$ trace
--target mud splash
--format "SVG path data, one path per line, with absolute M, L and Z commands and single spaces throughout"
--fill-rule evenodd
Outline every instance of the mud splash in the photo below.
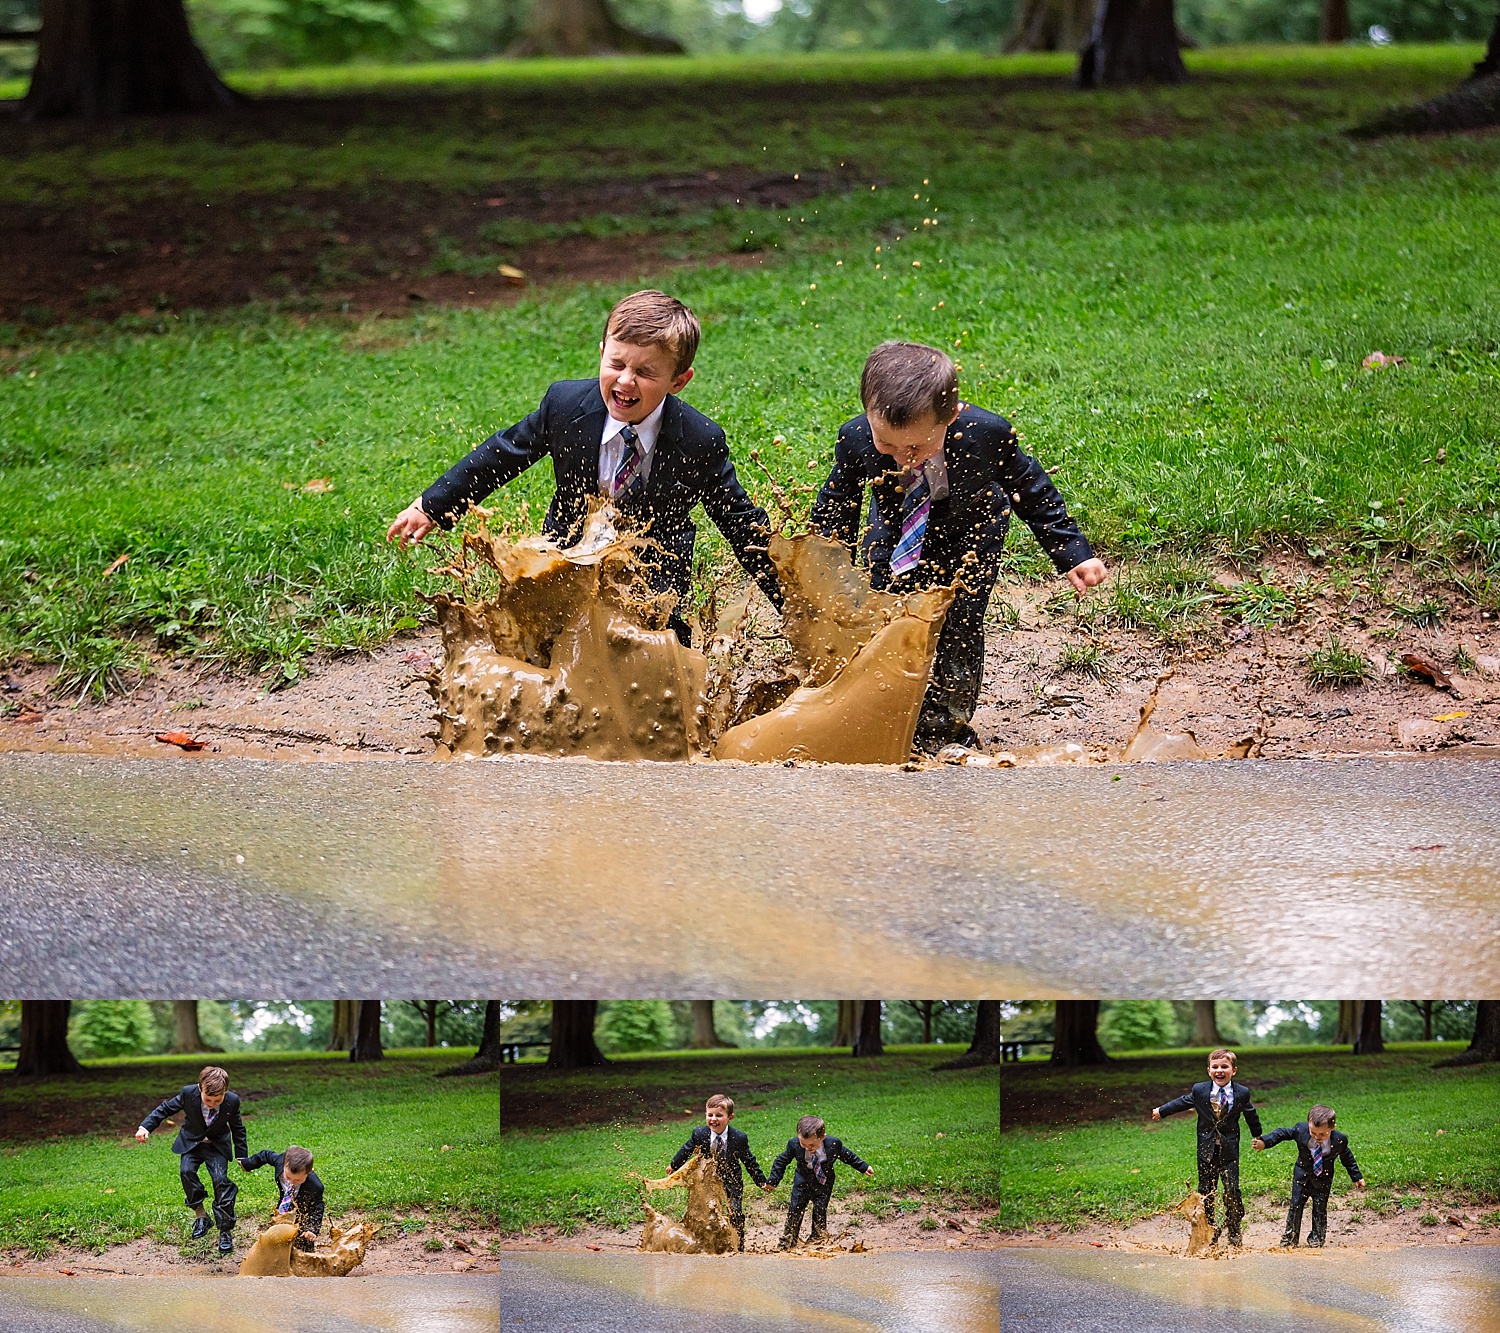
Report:
M 1207 1219 L 1204 1196 L 1196 1192 L 1192 1192 L 1171 1212 L 1189 1222 L 1190 1232 L 1186 1253 L 1190 1257 L 1201 1256 L 1208 1253 L 1216 1237 L 1215 1227 Z
M 641 1184 L 646 1195 L 683 1186 L 688 1192 L 687 1208 L 679 1222 L 658 1211 L 647 1202 L 642 1204 L 646 1217 L 639 1248 L 644 1251 L 684 1254 L 722 1254 L 734 1252 L 738 1247 L 738 1234 L 729 1219 L 728 1199 L 712 1159 L 700 1151 L 664 1179 L 645 1179 Z
M 299 1233 L 296 1225 L 277 1221 L 260 1233 L 239 1267 L 239 1276 L 337 1277 L 346 1275 L 363 1262 L 373 1229 L 364 1224 L 356 1224 L 346 1230 L 335 1226 L 331 1228 L 332 1249 L 302 1251 L 291 1248 Z

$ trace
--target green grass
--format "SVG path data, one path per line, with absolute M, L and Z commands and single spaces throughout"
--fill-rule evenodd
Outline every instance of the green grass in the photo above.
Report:
M 703 1117 L 702 1101 L 713 1091 L 727 1091 L 738 1103 L 734 1126 L 745 1131 L 764 1171 L 792 1136 L 799 1116 L 813 1112 L 876 1170 L 871 1179 L 844 1168 L 838 1175 L 837 1196 L 874 1215 L 946 1205 L 992 1206 L 998 1193 L 994 1154 L 997 1130 L 997 1078 L 995 1068 L 932 1073 L 932 1067 L 958 1053 L 949 1047 L 891 1047 L 879 1060 L 853 1060 L 846 1051 L 819 1050 L 681 1053 L 616 1060 L 608 1069 L 556 1075 L 518 1066 L 518 1091 L 535 1096 L 538 1073 L 548 1095 L 582 1103 L 616 1089 L 638 1088 L 653 1110 L 599 1125 L 504 1128 L 498 1210 L 502 1227 L 513 1232 L 550 1225 L 568 1231 L 591 1225 L 625 1228 L 640 1222 L 638 1177 L 664 1177 L 673 1154 Z M 786 1208 L 789 1179 L 771 1197 L 771 1207 Z M 668 1092 L 674 1094 L 670 1115 L 659 1110 Z
M 1244 1054 L 1238 1077 L 1249 1086 L 1265 1130 L 1303 1120 L 1314 1100 L 1331 1105 L 1369 1182 L 1366 1207 L 1379 1215 L 1394 1209 L 1405 1193 L 1482 1210 L 1499 1202 L 1496 1109 L 1500 1104 L 1500 1066 L 1434 1070 L 1433 1063 L 1456 1049 L 1450 1043 L 1398 1045 L 1379 1056 L 1353 1057 L 1346 1048 L 1257 1049 Z M 1122 1056 L 1102 1069 L 1053 1071 L 1036 1065 L 1006 1066 L 1002 1078 L 1002 1122 L 1007 1096 L 1042 1093 L 1066 1103 L 1104 1096 L 1123 1099 L 1121 1117 L 1076 1125 L 1061 1115 L 1046 1123 L 1004 1128 L 1000 1137 L 1001 1202 L 997 1222 L 1006 1229 L 1130 1222 L 1174 1206 L 1195 1183 L 1195 1118 L 1189 1113 L 1152 1125 L 1149 1111 L 1204 1078 L 1204 1051 Z M 1249 1206 L 1285 1207 L 1294 1155 L 1286 1145 L 1257 1154 L 1242 1129 L 1241 1185 Z M 1335 1189 L 1341 1194 L 1349 1188 L 1341 1170 Z
M 326 1189 L 330 1221 L 356 1210 L 373 1221 L 399 1221 L 413 1208 L 430 1212 L 432 1225 L 492 1222 L 496 1202 L 498 1103 L 496 1075 L 435 1080 L 434 1073 L 463 1057 L 453 1052 L 388 1052 L 384 1062 L 352 1065 L 344 1055 L 220 1056 L 245 1101 L 243 1111 L 251 1153 L 296 1142 L 312 1149 Z M 132 1058 L 90 1062 L 83 1077 L 20 1080 L 0 1073 L 0 1109 L 34 1106 L 43 1122 L 62 1111 L 73 1121 L 65 1135 L 0 1144 L 0 1231 L 7 1247 L 41 1254 L 60 1244 L 95 1251 L 144 1236 L 172 1244 L 185 1243 L 192 1216 L 183 1205 L 171 1132 L 159 1131 L 142 1147 L 131 1136 L 153 1106 L 196 1078 L 205 1056 Z M 241 1223 L 255 1224 L 272 1209 L 274 1188 L 268 1170 L 247 1174 L 231 1167 L 240 1188 L 238 1211 Z M 428 1223 L 408 1217 L 402 1230 L 422 1229 Z
M 1107 557 L 1142 565 L 1104 598 L 1113 615 L 1177 642 L 1203 631 L 1212 590 L 1151 572 L 1290 547 L 1332 563 L 1418 558 L 1437 577 L 1477 560 L 1468 596 L 1500 600 L 1500 306 L 1500 139 L 1464 137 L 1354 143 L 1340 130 L 1386 103 L 1430 94 L 1460 79 L 1474 52 L 1458 48 L 1208 51 L 1190 61 L 1200 77 L 1183 87 L 1085 95 L 1068 88 L 1060 62 L 921 56 L 670 62 L 674 84 L 646 104 L 618 97 L 614 64 L 506 65 L 286 74 L 326 93 L 412 81 L 445 96 L 384 99 L 339 125 L 319 120 L 258 140 L 245 127 L 186 127 L 165 140 L 137 125 L 91 135 L 46 127 L 7 166 L 0 194 L 14 201 L 260 192 L 409 180 L 486 193 L 509 179 L 600 179 L 733 168 L 844 172 L 853 184 L 780 214 L 773 234 L 735 239 L 724 219 L 698 218 L 714 246 L 763 245 L 760 265 L 686 267 L 661 278 L 705 318 L 705 340 L 688 399 L 724 424 L 739 462 L 756 446 L 780 474 L 815 482 L 830 463 L 835 426 L 855 411 L 859 363 L 874 342 L 896 335 L 958 349 L 967 396 L 1014 417 Z M 395 556 L 378 541 L 387 519 L 465 449 L 532 408 L 550 379 L 591 373 L 600 314 L 633 281 L 536 293 L 512 309 L 427 312 L 354 337 L 348 322 L 260 310 L 128 318 L 109 328 L 1 333 L 0 472 L 0 655 L 66 663 L 70 689 L 126 678 L 148 653 L 171 652 L 294 676 L 309 651 L 365 650 L 422 615 L 425 559 Z M 538 518 L 550 489 L 545 465 L 504 493 L 499 509 Z M 597 218 L 579 227 L 682 226 L 688 252 L 697 222 Z M 1399 369 L 1363 372 L 1359 361 L 1376 347 L 1407 358 Z M 1037 571 L 1034 548 L 1023 534 L 1012 570 Z M 321 475 L 334 478 L 326 495 L 284 488 Z M 644 60 L 617 78 L 657 79 L 660 67 Z
M 1369 661 L 1361 652 L 1348 646 L 1337 636 L 1330 636 L 1324 645 L 1309 652 L 1303 660 L 1304 675 L 1310 685 L 1317 689 L 1339 689 L 1361 684 L 1371 677 L 1373 669 Z

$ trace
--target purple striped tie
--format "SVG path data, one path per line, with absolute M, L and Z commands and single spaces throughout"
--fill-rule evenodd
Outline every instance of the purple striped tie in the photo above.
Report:
M 628 425 L 619 433 L 625 447 L 613 478 L 611 497 L 617 497 L 628 490 L 639 474 L 642 458 L 638 445 L 638 435 L 633 426 Z
M 1325 1148 L 1323 1144 L 1314 1141 L 1312 1148 L 1312 1154 L 1314 1174 L 1320 1176 L 1322 1173 Z
M 919 469 L 907 484 L 903 507 L 903 515 L 900 537 L 892 553 L 890 564 L 891 576 L 897 577 L 916 567 L 920 561 L 931 504 L 931 495 L 925 472 Z

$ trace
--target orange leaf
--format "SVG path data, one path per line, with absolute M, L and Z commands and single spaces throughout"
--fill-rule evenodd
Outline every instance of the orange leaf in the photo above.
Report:
M 127 562 L 129 558 L 129 552 L 119 555 L 103 572 L 106 577 L 111 576 Z
M 186 751 L 192 752 L 200 750 L 204 747 L 205 742 L 194 738 L 189 733 L 177 731 L 156 734 L 155 738 L 158 742 L 176 746 Z
M 1434 716 L 1433 721 L 1440 722 L 1444 722 L 1462 719 L 1468 716 L 1468 712 L 1460 710 L 1448 712 Z
M 333 489 L 333 484 L 331 478 L 323 477 L 309 480 L 300 488 L 307 493 L 324 493 Z

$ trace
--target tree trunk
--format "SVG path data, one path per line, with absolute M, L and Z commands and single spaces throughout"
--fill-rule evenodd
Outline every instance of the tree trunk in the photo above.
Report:
M 1340 1000 L 1337 1023 L 1333 1043 L 1340 1046 L 1347 1045 L 1352 1046 L 1357 1039 L 1360 1001 Z
M 1146 82 L 1174 83 L 1186 80 L 1187 74 L 1181 58 L 1173 0 L 1100 0 L 1089 39 L 1081 52 L 1075 81 L 1083 88 L 1130 85 Z
M 602 1066 L 608 1063 L 596 1044 L 594 1033 L 598 1002 L 594 1000 L 553 1000 L 548 1068 L 565 1069 Z
M 356 1062 L 383 1060 L 383 1049 L 381 1035 L 381 1000 L 363 1000 L 358 1002 L 358 1010 L 355 1039 L 349 1058 Z
M 1217 1025 L 1216 1012 L 1216 1002 L 1211 1000 L 1192 1000 L 1194 1015 L 1194 1045 L 1216 1048 L 1224 1046 L 1224 1040 Z
M 1055 1005 L 1054 1036 L 1050 1062 L 1057 1065 L 1076 1066 L 1109 1063 L 1109 1058 L 1098 1041 L 1097 1028 L 1100 1006 L 1099 1000 L 1058 1000 Z
M 1433 1028 L 1434 1014 L 1437 1002 L 1430 1000 L 1425 1001 L 1409 1001 L 1421 1016 L 1423 1024 L 1423 1042 L 1431 1042 L 1433 1038 Z
M 69 1048 L 67 1038 L 71 1001 L 22 1000 L 22 1007 L 18 1057 L 15 1073 L 19 1075 L 58 1075 L 82 1072 L 82 1067 Z
M 833 1043 L 835 1047 L 853 1047 L 857 1038 L 857 1021 L 860 1002 L 840 1000 L 838 1004 L 836 1027 Z
M 230 109 L 242 100 L 221 82 L 192 39 L 183 0 L 43 0 L 38 52 L 22 112 L 27 119 L 74 117 L 92 118 L 151 113 L 201 112 Z
M 1321 0 L 1319 35 L 1319 42 L 1326 43 L 1341 44 L 1348 39 L 1350 30 L 1348 6 L 1348 0 Z
M 729 1048 L 732 1044 L 724 1041 L 717 1034 L 714 1019 L 714 1002 L 710 1000 L 691 1000 L 692 1031 L 689 1045 L 690 1049 Z
M 466 1076 L 499 1070 L 501 1063 L 500 1024 L 500 1002 L 496 1000 L 486 1001 L 484 1021 L 480 1045 L 475 1055 L 470 1059 L 456 1066 L 439 1072 L 437 1077 Z
M 1474 65 L 1470 79 L 1479 79 L 1494 75 L 1500 74 L 1500 10 L 1497 10 L 1484 57 Z
M 199 1026 L 198 1011 L 199 1000 L 174 1000 L 172 1002 L 175 1035 L 171 1053 L 222 1053 L 223 1048 L 208 1045 L 202 1038 Z
M 922 1002 L 921 1014 L 923 1026 L 923 1044 L 930 1045 L 932 1040 L 933 1017 L 935 1005 L 934 1001 L 929 1000 Z
M 1378 1000 L 1367 1000 L 1360 1002 L 1360 1011 L 1358 1033 L 1353 1046 L 1353 1053 L 1357 1055 L 1364 1054 L 1384 1053 L 1382 1026 L 1383 1004 Z
M 975 1028 L 971 1044 L 967 1052 L 954 1060 L 934 1067 L 939 1070 L 957 1069 L 987 1065 L 998 1065 L 1000 1061 L 1000 1001 L 988 1000 L 977 1003 Z
M 528 30 L 509 50 L 512 56 L 580 56 L 631 53 L 683 54 L 683 46 L 672 38 L 640 33 L 620 23 L 611 13 L 605 0 L 536 0 Z
M 1397 133 L 1461 132 L 1500 125 L 1500 13 L 1496 14 L 1484 58 L 1474 66 L 1468 78 L 1456 87 L 1428 101 L 1414 106 L 1393 108 L 1355 127 L 1350 133 L 1358 137 L 1374 137 Z
M 1470 1045 L 1464 1052 L 1439 1062 L 1436 1067 L 1452 1067 L 1500 1061 L 1500 1000 L 1482 1000 L 1477 1003 L 1475 1027 Z
M 859 1012 L 856 1037 L 851 1053 L 855 1057 L 879 1056 L 884 1054 L 881 1030 L 882 1002 L 878 1000 L 859 1001 Z
M 331 1051 L 351 1051 L 355 1043 L 359 1005 L 360 1001 L 338 1000 L 333 1002 L 333 1012 L 330 1036 L 327 1049 Z
M 1004 53 L 1046 51 L 1080 52 L 1091 35 L 1097 0 L 1026 0 L 1018 10 L 1003 44 Z

